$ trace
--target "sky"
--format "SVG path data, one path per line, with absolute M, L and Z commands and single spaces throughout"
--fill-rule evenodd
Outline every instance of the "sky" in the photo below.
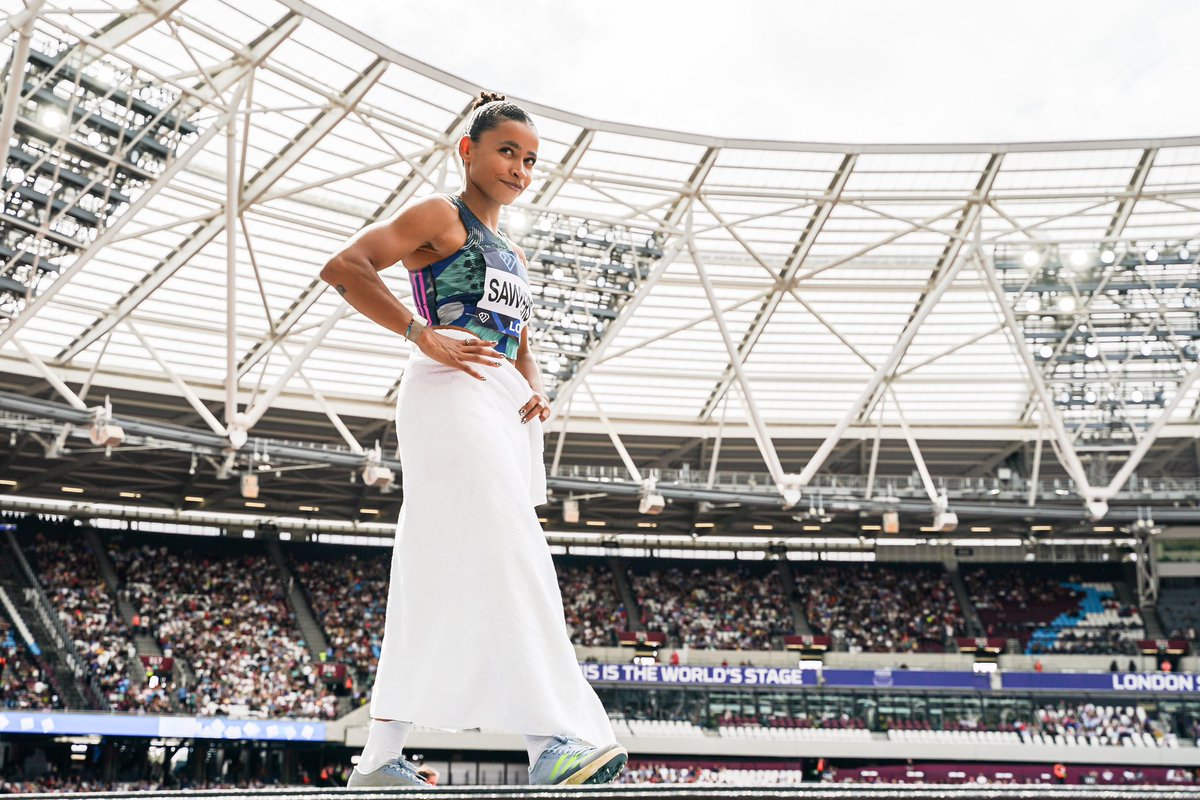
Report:
M 1200 4 L 1194 0 L 1089 0 L 926 1 L 826 0 L 518 0 L 509 4 L 490 0 L 394 0 L 309 0 L 312 4 L 406 54 L 495 91 L 597 119 L 724 137 L 848 143 L 1051 141 L 1200 135 L 1200 68 L 1192 39 L 1200 27 Z

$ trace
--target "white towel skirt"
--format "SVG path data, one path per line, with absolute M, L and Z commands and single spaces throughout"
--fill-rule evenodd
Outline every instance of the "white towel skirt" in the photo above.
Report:
M 507 360 L 500 368 L 476 365 L 486 382 L 435 362 L 416 351 L 403 379 L 397 414 L 404 497 L 394 548 L 385 630 L 370 716 L 447 729 L 480 728 L 531 735 L 573 735 L 599 746 L 615 741 L 614 731 L 596 694 L 583 677 L 567 632 L 553 561 L 533 506 L 546 502 L 542 426 L 538 419 L 522 425 L 518 411 L 533 395 L 525 378 Z M 475 339 L 464 331 L 440 330 L 444 335 Z

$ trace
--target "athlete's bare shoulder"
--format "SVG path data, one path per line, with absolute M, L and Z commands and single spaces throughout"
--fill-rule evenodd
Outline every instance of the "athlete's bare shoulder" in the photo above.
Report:
M 388 224 L 391 229 L 415 245 L 402 261 L 408 270 L 419 270 L 439 259 L 456 252 L 466 242 L 466 234 L 457 209 L 448 196 L 437 194 L 410 204 L 400 211 Z

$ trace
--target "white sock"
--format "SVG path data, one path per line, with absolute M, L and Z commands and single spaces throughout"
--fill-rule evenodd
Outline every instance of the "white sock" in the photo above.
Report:
M 400 756 L 413 725 L 409 722 L 372 720 L 369 729 L 367 742 L 360 756 L 357 768 L 362 773 L 373 772 L 387 762 Z
M 531 766 L 536 763 L 541 753 L 548 747 L 553 744 L 556 737 L 552 736 L 535 736 L 527 735 L 525 737 Z

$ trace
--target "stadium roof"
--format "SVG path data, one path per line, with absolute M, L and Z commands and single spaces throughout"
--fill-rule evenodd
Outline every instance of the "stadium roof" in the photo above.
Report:
M 503 221 L 532 254 L 534 279 L 549 303 L 538 340 L 543 364 L 555 370 L 558 418 L 572 433 L 681 440 L 723 436 L 756 440 L 762 466 L 778 484 L 807 483 L 826 464 L 809 453 L 784 461 L 773 442 L 812 439 L 826 455 L 841 439 L 903 439 L 908 429 L 916 442 L 1053 442 L 1078 485 L 1097 425 L 1124 424 L 1128 435 L 1100 443 L 1121 459 L 1159 439 L 1200 435 L 1192 339 L 1200 337 L 1187 303 L 1200 246 L 1200 139 L 905 145 L 860 145 L 723 139 L 612 123 L 514 97 L 534 115 L 541 140 L 536 180 Z M 38 274 L 34 296 L 10 304 L 0 335 L 0 373 L 92 387 L 90 393 L 157 395 L 181 409 L 204 405 L 214 432 L 283 412 L 387 420 L 410 346 L 350 310 L 315 277 L 328 255 L 357 230 L 417 197 L 459 188 L 462 176 L 452 148 L 478 86 L 393 50 L 312 7 L 292 0 L 115 3 L 49 0 L 5 30 L 32 18 L 32 50 L 60 58 L 46 89 L 83 98 L 84 79 L 131 84 L 194 126 L 110 219 L 91 242 Z M 1148 340 L 1154 342 L 1153 371 L 1139 377 L 1156 402 L 1104 397 L 1136 382 L 1115 357 Z M 1103 290 L 1117 267 L 1150 289 L 1133 312 Z M 30 129 L 62 152 L 80 132 L 34 111 Z M 1124 313 L 1125 335 L 1100 338 L 1094 313 Z M 592 228 L 566 245 L 536 236 L 542 224 L 556 229 Z M 1095 366 L 1072 366 L 1066 349 L 1101 343 Z M 397 266 L 383 277 L 399 298 L 409 299 L 407 275 Z M 604 247 L 604 233 L 633 254 L 621 264 Z M 232 395 L 244 417 L 238 424 L 221 409 Z M 9 64 L 18 36 L 8 35 L 0 59 Z M 1003 446 L 980 445 L 981 462 L 993 459 Z M 22 4 L 2 0 L 0 10 L 19 16 Z M 586 332 L 572 339 L 559 334 L 568 323 Z M 1039 340 L 1038 324 L 1061 334 Z M 1181 305 L 1166 308 L 1164 285 Z

